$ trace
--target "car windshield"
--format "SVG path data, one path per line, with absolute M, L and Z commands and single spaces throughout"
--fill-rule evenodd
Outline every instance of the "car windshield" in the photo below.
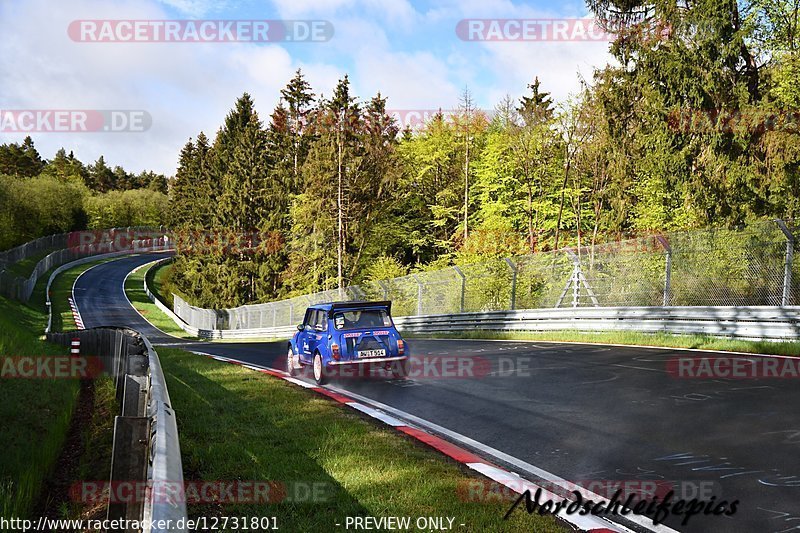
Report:
M 375 309 L 366 309 L 364 310 L 357 310 L 337 312 L 334 316 L 334 323 L 336 328 L 341 330 L 383 327 L 388 327 L 392 326 L 391 318 L 385 310 Z

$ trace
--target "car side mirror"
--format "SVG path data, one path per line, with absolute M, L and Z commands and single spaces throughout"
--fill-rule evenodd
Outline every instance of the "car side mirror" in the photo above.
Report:
M 297 330 L 299 331 L 303 331 L 304 329 L 304 325 L 302 324 L 298 324 L 297 326 Z

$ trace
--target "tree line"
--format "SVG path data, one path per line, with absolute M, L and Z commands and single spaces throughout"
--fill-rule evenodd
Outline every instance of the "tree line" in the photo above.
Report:
M 147 170 L 138 174 L 130 173 L 120 166 L 109 167 L 102 155 L 94 163 L 86 165 L 62 147 L 50 161 L 42 158 L 30 136 L 21 143 L 0 144 L 0 249 L 6 249 L 42 236 L 81 229 L 132 226 L 158 226 L 165 223 L 168 209 L 168 179 L 164 176 Z
M 174 287 L 198 305 L 220 307 L 262 301 L 448 265 L 607 241 L 638 233 L 715 226 L 733 227 L 768 218 L 795 218 L 800 203 L 800 65 L 797 3 L 787 2 L 629 2 L 622 6 L 608 0 L 591 0 L 587 3 L 604 29 L 619 36 L 609 46 L 616 63 L 596 70 L 577 95 L 556 104 L 546 90 L 547 80 L 534 77 L 521 94 L 503 99 L 491 112 L 476 109 L 473 96 L 465 89 L 453 113 L 438 112 L 420 131 L 403 130 L 390 117 L 384 95 L 362 100 L 353 95 L 346 75 L 330 96 L 316 95 L 299 70 L 281 93 L 281 100 L 264 125 L 247 93 L 239 99 L 212 141 L 202 133 L 184 146 L 172 193 L 171 222 L 176 228 L 268 232 L 282 236 L 280 251 L 199 250 L 179 255 L 172 273 Z

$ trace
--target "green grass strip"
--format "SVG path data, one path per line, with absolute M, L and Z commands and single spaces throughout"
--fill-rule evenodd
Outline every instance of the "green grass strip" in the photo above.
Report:
M 136 310 L 151 324 L 165 333 L 178 337 L 188 339 L 198 339 L 181 328 L 168 316 L 153 303 L 147 295 L 144 289 L 144 282 L 145 276 L 149 276 L 153 266 L 150 264 L 146 264 L 129 274 L 125 283 L 125 291 L 128 298 L 131 302 Z
M 507 522 L 502 519 L 512 501 L 498 496 L 488 502 L 466 501 L 467 484 L 477 479 L 464 467 L 389 428 L 380 425 L 339 404 L 270 376 L 179 350 L 162 347 L 158 350 L 178 421 L 185 476 L 187 480 L 220 480 L 275 481 L 290 487 L 320 483 L 325 501 L 285 501 L 267 504 L 194 504 L 189 507 L 190 516 L 211 516 L 276 517 L 281 531 L 334 531 L 343 527 L 347 516 L 453 516 L 456 531 L 525 531 L 552 532 L 564 530 L 551 518 L 516 511 Z
M 28 516 L 42 489 L 43 483 L 51 471 L 59 455 L 68 429 L 79 388 L 78 380 L 54 379 L 28 379 L 9 377 L 0 379 L 0 420 L 4 420 L 0 436 L 0 516 L 7 518 Z M 40 337 L 47 319 L 42 312 L 19 302 L 0 297 L 0 365 L 9 357 L 65 355 L 67 348 L 44 342 Z

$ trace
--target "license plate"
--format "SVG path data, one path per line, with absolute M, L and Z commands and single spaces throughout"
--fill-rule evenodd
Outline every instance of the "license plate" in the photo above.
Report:
M 385 349 L 375 349 L 373 350 L 364 350 L 358 352 L 358 358 L 364 358 L 383 357 L 387 354 Z

